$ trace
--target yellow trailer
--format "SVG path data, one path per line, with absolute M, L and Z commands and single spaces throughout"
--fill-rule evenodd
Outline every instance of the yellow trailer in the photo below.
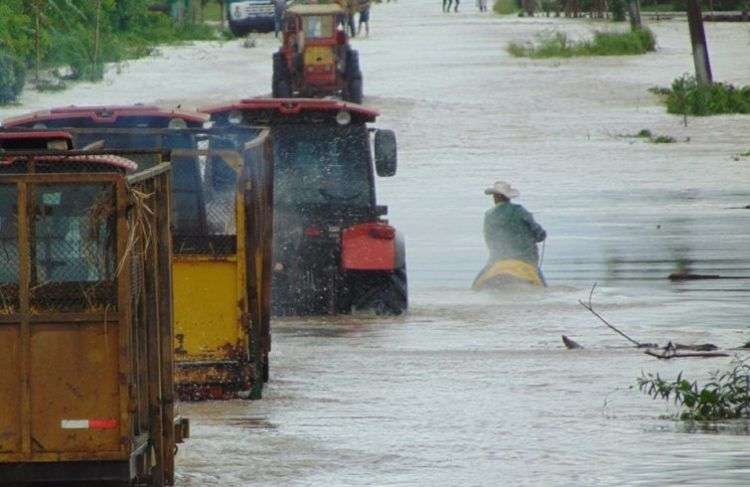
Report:
M 181 399 L 217 399 L 237 396 L 259 398 L 268 376 L 270 337 L 273 152 L 267 131 L 250 127 L 213 129 L 201 128 L 209 116 L 195 112 L 169 111 L 141 105 L 122 107 L 68 107 L 25 115 L 3 121 L 5 127 L 64 129 L 73 135 L 76 148 L 91 145 L 114 149 L 146 148 L 172 150 L 173 207 L 172 214 L 176 381 Z M 147 156 L 138 160 L 142 164 L 151 164 Z
M 0 483 L 100 482 L 138 482 L 156 486 L 173 485 L 176 445 L 187 432 L 186 422 L 174 416 L 170 245 L 169 164 L 159 162 L 147 171 L 137 172 L 132 160 L 106 153 L 39 149 L 31 151 L 0 151 L 0 401 Z M 25 136 L 0 132 L 0 141 Z

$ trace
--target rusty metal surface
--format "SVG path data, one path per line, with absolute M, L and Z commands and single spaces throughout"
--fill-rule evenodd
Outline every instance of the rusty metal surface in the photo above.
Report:
M 139 179 L 129 187 L 123 173 L 35 173 L 36 166 L 30 161 L 24 174 L 0 174 L 0 189 L 13 188 L 15 215 L 3 205 L 2 246 L 16 249 L 7 265 L 18 270 L 0 275 L 3 305 L 0 323 L 0 401 L 5 411 L 0 417 L 0 482 L 39 479 L 76 481 L 97 470 L 104 480 L 113 475 L 124 481 L 153 474 L 168 484 L 173 480 L 174 431 L 172 397 L 163 389 L 172 385 L 164 376 L 171 378 L 171 283 L 169 274 L 171 255 L 168 231 L 159 233 L 158 228 L 169 228 L 169 214 L 152 210 L 168 206 L 168 171 Z M 142 277 L 146 286 L 133 287 L 135 273 Z M 7 289 L 17 290 L 10 298 Z

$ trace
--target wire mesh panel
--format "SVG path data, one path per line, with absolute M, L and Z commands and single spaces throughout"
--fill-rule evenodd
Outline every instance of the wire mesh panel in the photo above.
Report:
M 0 185 L 0 315 L 12 314 L 18 311 L 19 301 L 19 263 L 17 214 L 18 206 L 18 193 L 16 185 Z
M 109 183 L 89 184 L 38 184 L 30 186 L 31 196 L 32 241 L 31 308 L 34 312 L 65 311 L 76 312 L 116 310 L 117 296 L 115 281 L 116 261 L 115 237 L 116 209 L 114 184 Z
M 181 151 L 173 151 L 172 163 L 173 171 L 173 193 L 172 220 L 174 224 L 174 253 L 187 254 L 229 255 L 236 253 L 237 248 L 236 237 L 237 227 L 236 218 L 237 172 L 241 166 L 241 159 L 239 153 L 232 151 Z

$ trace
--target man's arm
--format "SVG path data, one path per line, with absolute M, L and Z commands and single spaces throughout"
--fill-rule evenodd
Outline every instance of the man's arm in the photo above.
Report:
M 522 207 L 520 207 L 521 217 L 526 223 L 529 227 L 533 235 L 536 242 L 543 242 L 546 238 L 546 232 L 535 220 L 532 214 Z

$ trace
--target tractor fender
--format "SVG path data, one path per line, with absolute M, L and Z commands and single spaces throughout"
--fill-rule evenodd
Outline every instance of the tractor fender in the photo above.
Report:
M 405 257 L 403 238 L 396 232 L 395 228 L 383 222 L 372 222 L 354 225 L 344 230 L 341 237 L 341 266 L 344 271 L 392 271 L 403 266 Z

